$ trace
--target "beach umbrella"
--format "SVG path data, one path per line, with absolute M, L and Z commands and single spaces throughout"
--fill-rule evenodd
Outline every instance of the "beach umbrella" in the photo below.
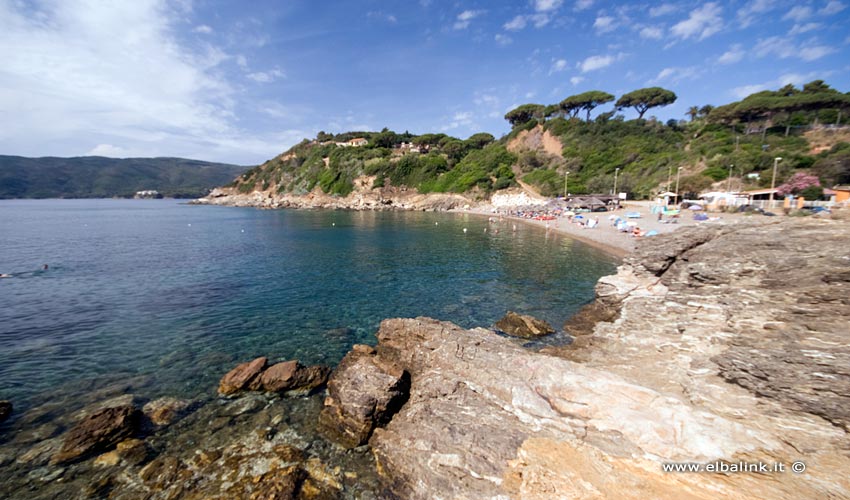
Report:
M 694 205 L 691 205 L 687 208 L 690 210 L 696 211 L 703 210 L 703 207 L 697 204 L 692 204 Z

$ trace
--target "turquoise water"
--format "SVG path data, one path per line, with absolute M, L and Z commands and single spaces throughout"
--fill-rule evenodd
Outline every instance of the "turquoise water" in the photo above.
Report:
M 520 223 L 513 232 L 508 221 L 494 227 L 484 218 L 461 214 L 397 212 L 281 211 L 186 205 L 170 200 L 22 200 L 0 202 L 0 273 L 13 273 L 14 278 L 0 280 L 0 399 L 12 399 L 18 408 L 36 404 L 50 391 L 71 392 L 117 380 L 140 379 L 146 396 L 172 395 L 196 397 L 213 394 L 218 380 L 233 364 L 264 354 L 273 360 L 298 358 L 305 363 L 337 363 L 353 343 L 372 343 L 380 320 L 390 317 L 430 316 L 468 326 L 490 326 L 509 309 L 538 316 L 558 327 L 592 296 L 596 279 L 614 270 L 617 260 L 580 243 Z

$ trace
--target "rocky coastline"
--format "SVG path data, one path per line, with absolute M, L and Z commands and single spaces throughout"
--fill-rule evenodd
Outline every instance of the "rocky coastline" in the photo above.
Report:
M 431 318 L 385 319 L 377 333 L 377 346 L 356 345 L 329 376 L 328 367 L 306 367 L 293 360 L 270 364 L 265 357 L 247 360 L 222 376 L 218 397 L 203 402 L 166 398 L 139 400 L 128 383 L 95 391 L 88 406 L 71 412 L 50 404 L 11 416 L 0 428 L 1 496 L 37 498 L 418 498 L 749 499 L 850 498 L 850 412 L 850 348 L 847 340 L 850 305 L 850 217 L 838 211 L 830 218 L 787 218 L 721 226 L 687 228 L 641 243 L 613 275 L 598 280 L 595 299 L 563 326 L 576 339 L 568 346 L 532 349 L 525 338 L 550 330 L 528 318 L 510 314 L 499 330 L 525 327 L 530 333 L 463 328 Z M 772 470 L 735 473 L 665 471 L 668 464 L 765 465 Z

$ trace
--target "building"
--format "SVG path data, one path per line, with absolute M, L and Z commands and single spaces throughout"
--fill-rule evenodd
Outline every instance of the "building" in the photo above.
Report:
M 838 203 L 847 202 L 850 198 L 850 185 L 846 185 L 842 186 L 834 186 L 831 190 L 827 189 L 824 190 L 824 194 L 827 195 L 834 196 L 835 198 L 834 202 Z

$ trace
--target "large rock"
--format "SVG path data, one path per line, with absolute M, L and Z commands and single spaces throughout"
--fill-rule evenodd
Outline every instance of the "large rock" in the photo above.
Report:
M 70 462 L 86 458 L 91 455 L 108 449 L 135 434 L 139 427 L 141 412 L 135 407 L 130 405 L 105 408 L 86 417 L 68 432 L 58 453 L 55 454 L 51 460 L 53 464 Z
M 555 333 L 554 328 L 546 322 L 527 315 L 522 315 L 508 310 L 506 315 L 495 324 L 498 329 L 510 335 L 525 338 L 535 338 Z
M 187 400 L 182 400 L 171 397 L 164 397 L 149 402 L 144 405 L 142 409 L 145 416 L 154 426 L 161 427 L 170 425 L 184 416 L 192 408 L 192 402 Z
M 296 360 L 276 363 L 267 369 L 251 384 L 251 388 L 255 390 L 261 389 L 269 392 L 292 393 L 308 394 L 326 383 L 331 370 L 329 367 L 319 365 L 306 367 Z
M 744 289 L 748 302 L 724 288 L 708 291 L 706 281 L 721 283 L 752 275 L 742 255 L 736 268 L 729 251 L 711 250 L 738 272 L 719 272 L 698 263 L 693 253 L 709 243 L 681 246 L 683 254 L 663 253 L 653 271 L 631 262 L 601 285 L 605 308 L 618 304 L 620 316 L 605 314 L 590 338 L 599 339 L 593 348 L 578 351 L 583 363 L 532 352 L 484 329 L 467 330 L 428 318 L 384 320 L 378 333 L 379 344 L 375 350 L 359 347 L 349 354 L 328 387 L 336 387 L 322 417 L 338 423 L 343 408 L 358 408 L 357 438 L 368 434 L 368 403 L 385 394 L 378 385 L 359 382 L 367 374 L 379 375 L 388 367 L 411 374 L 410 398 L 387 424 L 375 428 L 369 441 L 387 488 L 400 498 L 512 498 L 737 499 L 850 498 L 848 439 L 845 431 L 812 415 L 799 401 L 765 399 L 726 382 L 723 353 L 735 352 L 735 340 L 752 332 L 751 318 L 765 313 L 752 306 L 758 281 Z M 784 463 L 786 473 L 750 474 L 665 474 L 662 464 L 674 462 L 710 463 L 717 462 Z M 828 355 L 797 360 L 814 373 L 825 365 L 843 393 L 843 373 Z M 827 354 L 842 352 L 838 343 L 809 346 L 803 354 L 832 349 Z M 796 460 L 808 464 L 806 474 L 792 474 L 786 469 Z M 825 317 L 828 325 L 840 325 L 834 319 L 848 313 L 840 308 Z M 823 405 L 820 410 L 840 418 L 840 405 Z M 850 261 L 846 250 L 834 249 L 833 260 Z M 843 395 L 822 394 L 821 401 L 837 400 Z M 368 387 L 364 396 L 353 389 L 361 384 Z M 804 397 L 817 398 L 817 391 L 806 391 Z M 714 234 L 731 235 L 736 232 L 725 229 Z M 766 356 L 778 356 L 762 344 Z M 359 442 L 349 430 L 350 445 Z M 756 273 L 770 277 L 769 267 Z M 760 356 L 751 356 L 751 364 L 759 364 Z M 340 390 L 349 376 L 349 390 Z M 823 338 L 809 329 L 810 338 Z M 777 325 L 765 323 L 768 332 Z
M 376 427 L 386 424 L 408 398 L 410 379 L 408 374 L 390 361 L 379 358 L 373 348 L 363 345 L 356 345 L 343 359 L 328 382 L 328 396 L 325 401 L 325 407 L 320 415 L 319 428 L 320 432 L 333 441 L 347 448 L 352 448 L 366 443 Z
M 267 361 L 267 357 L 260 357 L 248 362 L 237 365 L 221 379 L 218 390 L 219 394 L 224 395 L 229 395 L 247 389 L 251 383 L 259 376 L 266 367 Z
M 13 406 L 11 402 L 5 400 L 0 402 L 0 423 L 6 420 L 11 414 L 13 410 Z

